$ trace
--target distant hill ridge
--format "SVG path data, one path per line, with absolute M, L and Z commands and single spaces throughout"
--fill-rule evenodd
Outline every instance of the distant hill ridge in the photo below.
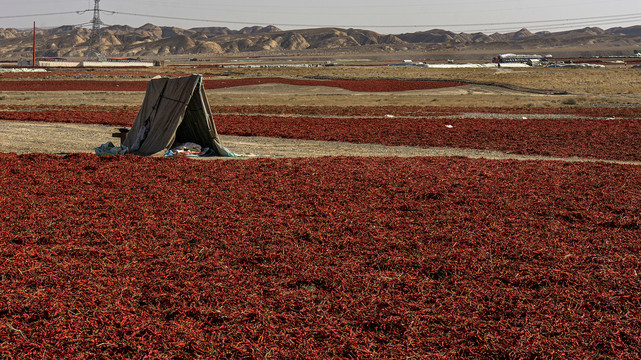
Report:
M 147 24 L 137 28 L 124 25 L 104 27 L 102 42 L 105 53 L 110 56 L 143 57 L 153 57 L 173 55 L 213 55 L 251 53 L 261 54 L 300 53 L 304 54 L 376 52 L 471 50 L 492 52 L 504 49 L 540 49 L 550 51 L 554 49 L 572 49 L 598 55 L 599 49 L 614 49 L 622 53 L 613 55 L 631 55 L 631 49 L 641 49 L 641 26 L 621 27 L 604 30 L 594 27 L 558 32 L 531 32 L 526 29 L 508 33 L 458 33 L 437 29 L 392 35 L 385 35 L 372 31 L 359 29 L 319 28 L 284 31 L 274 26 L 255 26 L 234 30 L 224 27 L 203 27 L 188 29 Z M 72 26 L 62 26 L 51 29 L 37 30 L 37 57 L 82 57 L 86 50 L 91 30 Z M 32 31 L 0 27 L 0 57 L 9 59 L 30 56 L 32 44 Z

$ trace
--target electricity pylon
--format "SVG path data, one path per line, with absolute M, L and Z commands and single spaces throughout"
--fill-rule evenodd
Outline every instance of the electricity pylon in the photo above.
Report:
M 105 61 L 106 59 L 103 53 L 102 48 L 101 40 L 102 30 L 101 28 L 104 24 L 100 18 L 100 13 L 99 4 L 100 0 L 94 0 L 95 5 L 93 10 L 92 29 L 90 37 L 87 51 L 86 55 L 86 59 L 88 60 L 97 58 L 100 61 Z

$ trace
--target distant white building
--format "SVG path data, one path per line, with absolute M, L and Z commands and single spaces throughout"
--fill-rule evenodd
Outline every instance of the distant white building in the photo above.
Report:
M 48 57 L 42 57 L 40 58 L 36 58 L 36 67 L 60 67 L 64 68 L 79 67 L 152 67 L 156 65 L 156 63 L 152 61 L 141 61 L 140 59 L 124 58 L 112 58 L 105 61 L 84 61 L 80 62 L 76 61 L 68 61 L 64 58 Z M 20 60 L 17 66 L 29 67 L 33 66 L 33 60 Z
M 68 61 L 64 58 L 54 57 L 40 57 L 36 59 L 36 64 L 34 64 L 38 67 L 78 67 L 80 63 L 78 62 Z M 18 62 L 18 66 L 31 67 L 33 66 L 33 60 L 21 60 Z
M 536 61 L 540 62 L 546 59 L 547 57 L 535 54 L 516 54 L 509 53 L 505 54 L 501 54 L 493 58 L 493 63 L 531 63 Z

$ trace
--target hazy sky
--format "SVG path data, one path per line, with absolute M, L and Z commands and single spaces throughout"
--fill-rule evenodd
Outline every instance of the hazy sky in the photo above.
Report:
M 439 28 L 459 32 L 482 32 L 487 33 L 515 31 L 525 27 L 532 31 L 557 31 L 595 26 L 605 29 L 618 26 L 641 25 L 641 0 L 439 0 L 269 0 L 100 0 L 100 8 L 117 13 L 101 12 L 101 20 L 107 25 L 130 25 L 136 27 L 148 23 L 186 28 L 220 26 L 238 29 L 247 26 L 272 24 L 282 29 L 296 29 L 325 26 L 369 29 L 385 34 L 395 34 Z M 54 27 L 62 25 L 77 25 L 91 21 L 93 14 L 92 10 L 80 15 L 74 12 L 94 8 L 94 0 L 0 0 L 0 28 L 10 27 L 25 28 L 32 27 L 35 20 L 37 27 Z

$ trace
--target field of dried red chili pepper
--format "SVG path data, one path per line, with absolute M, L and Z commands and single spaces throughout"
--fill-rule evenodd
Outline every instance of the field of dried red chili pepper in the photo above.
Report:
M 352 91 L 365 92 L 399 91 L 433 89 L 464 85 L 458 82 L 440 81 L 380 80 L 310 80 L 279 78 L 274 78 L 212 79 L 202 81 L 206 89 L 215 89 L 240 86 L 267 84 L 284 84 L 304 86 L 324 86 L 341 88 Z M 0 81 L 0 90 L 5 91 L 78 91 L 82 90 L 103 91 L 145 91 L 148 81 L 94 80 L 56 80 L 22 81 L 11 80 L 7 81 Z
M 0 263 L 0 354 L 6 358 L 326 358 L 632 358 L 641 357 L 641 290 L 640 283 L 641 168 L 634 166 L 580 163 L 471 160 L 459 158 L 327 158 L 204 162 L 161 158 L 30 155 L 1 154 L 0 159 Z
M 615 358 L 641 358 L 641 304 L 640 279 L 641 171 L 638 166 L 586 163 L 496 161 L 455 158 L 339 158 L 221 161 L 194 161 L 160 158 L 28 155 L 0 154 L 0 355 L 5 358 Z M 639 161 L 639 116 L 635 107 L 471 108 L 417 106 L 334 107 L 330 106 L 213 106 L 221 134 L 334 140 L 402 145 L 468 147 L 523 153 Z M 39 105 L 1 105 L 0 119 L 86 123 L 129 127 L 138 109 L 132 107 Z M 57 89 L 144 91 L 143 81 L 99 80 Z M 408 91 L 388 82 L 324 82 L 355 91 Z M 51 86 L 67 83 L 45 81 L 1 81 L 0 90 L 8 91 L 7 84 L 26 87 L 15 91 L 52 90 Z M 237 79 L 232 83 L 205 83 L 206 88 L 260 84 L 254 79 Z M 523 119 L 522 114 L 572 115 L 578 118 Z M 487 118 L 466 116 L 466 112 L 488 113 Z M 495 113 L 514 114 L 513 118 L 494 118 Z

